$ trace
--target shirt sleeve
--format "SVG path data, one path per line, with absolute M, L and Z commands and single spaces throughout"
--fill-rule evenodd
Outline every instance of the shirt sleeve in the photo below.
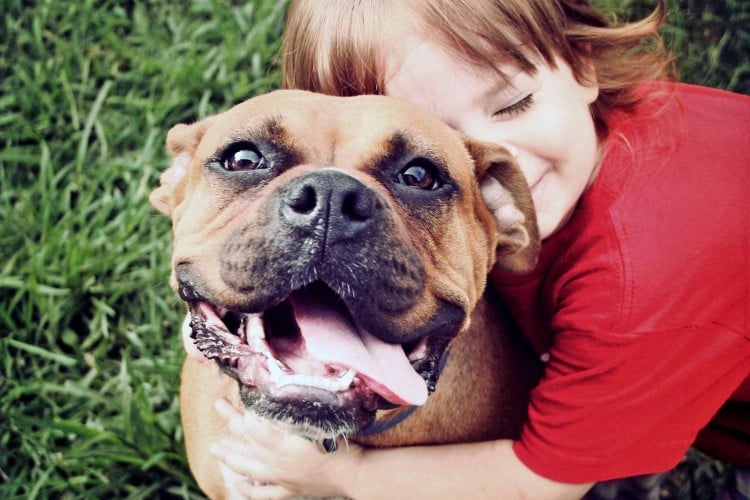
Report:
M 567 331 L 558 333 L 544 377 L 531 396 L 528 422 L 513 450 L 524 464 L 540 475 L 561 482 L 580 483 L 661 471 L 673 467 L 682 457 L 700 430 L 750 373 L 750 343 L 741 333 L 714 324 L 675 330 L 651 331 L 627 335 L 604 335 L 581 331 Z

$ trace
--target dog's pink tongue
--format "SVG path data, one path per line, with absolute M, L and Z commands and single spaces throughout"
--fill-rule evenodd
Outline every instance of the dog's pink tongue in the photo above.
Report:
M 400 345 L 386 343 L 364 330 L 359 331 L 333 307 L 321 306 L 307 297 L 297 296 L 292 299 L 296 319 L 305 342 L 308 354 L 315 359 L 324 363 L 338 364 L 352 369 L 365 378 L 370 388 L 392 403 L 399 404 L 421 405 L 425 403 L 428 393 L 425 381 L 412 367 Z

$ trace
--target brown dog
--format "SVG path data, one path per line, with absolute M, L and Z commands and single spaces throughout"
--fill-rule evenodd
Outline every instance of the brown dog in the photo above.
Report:
M 535 264 L 539 241 L 531 199 L 523 177 L 504 148 L 468 140 L 438 120 L 406 104 L 380 95 L 340 98 L 295 91 L 277 91 L 245 102 L 223 113 L 190 125 L 178 125 L 169 132 L 167 146 L 175 161 L 150 199 L 155 207 L 172 218 L 174 242 L 172 284 L 189 307 L 194 344 L 215 364 L 187 358 L 182 372 L 181 407 L 190 468 L 209 497 L 225 497 L 216 462 L 207 449 L 224 432 L 211 404 L 221 396 L 289 427 L 309 439 L 336 439 L 342 435 L 371 446 L 470 441 L 518 435 L 531 385 L 536 381 L 537 366 L 529 352 L 507 328 L 501 307 L 485 289 L 486 277 L 493 264 L 512 272 L 528 271 Z

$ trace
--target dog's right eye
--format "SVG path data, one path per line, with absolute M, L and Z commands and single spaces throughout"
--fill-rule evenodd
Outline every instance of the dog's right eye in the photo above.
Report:
M 241 144 L 229 150 L 225 153 L 221 162 L 223 168 L 228 171 L 239 171 L 256 170 L 269 168 L 269 164 L 264 156 L 253 146 L 249 144 Z

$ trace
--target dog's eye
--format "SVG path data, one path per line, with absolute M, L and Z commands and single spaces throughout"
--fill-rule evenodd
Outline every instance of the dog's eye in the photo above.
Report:
M 397 177 L 398 182 L 407 186 L 422 190 L 434 190 L 440 187 L 442 184 L 439 179 L 439 176 L 435 166 L 428 162 L 424 161 L 412 162 L 400 172 Z
M 242 171 L 264 169 L 269 167 L 268 163 L 263 155 L 260 154 L 256 148 L 250 145 L 242 145 L 232 149 L 227 153 L 222 161 L 222 165 L 225 170 L 232 171 Z

